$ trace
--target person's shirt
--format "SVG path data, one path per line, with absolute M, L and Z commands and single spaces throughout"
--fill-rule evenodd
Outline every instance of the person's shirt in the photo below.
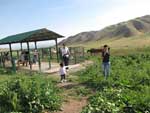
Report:
M 62 56 L 67 55 L 69 56 L 69 51 L 68 47 L 64 47 L 66 48 L 61 48 L 61 52 Z
M 36 51 L 34 51 L 33 55 L 36 56 L 38 56 L 38 52 Z
M 21 54 L 20 59 L 22 61 L 24 61 L 24 54 Z
M 109 52 L 102 52 L 103 63 L 104 62 L 109 62 L 110 54 Z
M 66 70 L 65 66 L 63 67 L 61 67 L 59 71 L 60 75 L 66 75 Z

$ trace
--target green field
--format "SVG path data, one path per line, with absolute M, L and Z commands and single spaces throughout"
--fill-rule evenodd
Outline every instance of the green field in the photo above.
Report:
M 58 76 L 50 77 L 44 74 L 35 73 L 31 76 L 26 72 L 19 72 L 15 73 L 10 70 L 0 69 L 0 113 L 9 113 L 13 112 L 15 113 L 19 112 L 24 113 L 39 113 L 47 111 L 51 112 L 60 110 L 63 103 L 67 99 L 71 99 L 67 97 L 69 96 L 79 99 L 83 97 L 88 97 L 88 102 L 86 106 L 82 109 L 82 113 L 149 113 L 150 111 L 150 52 L 149 54 L 150 48 L 147 47 L 143 48 L 136 48 L 124 49 L 126 48 L 114 49 L 112 50 L 111 63 L 111 73 L 108 79 L 106 81 L 102 74 L 101 65 L 101 61 L 100 57 L 90 57 L 86 59 L 91 60 L 95 63 L 86 67 L 86 69 L 74 73 L 70 73 L 68 80 L 78 85 L 73 87 L 70 89 L 60 89 L 57 85 L 59 80 Z
M 87 86 L 87 88 L 91 88 L 91 91 L 92 89 L 94 93 L 89 99 L 89 104 L 83 109 L 82 113 L 145 113 L 149 113 L 150 111 L 150 68 L 149 70 L 150 64 L 150 54 L 132 54 L 134 55 L 112 57 L 111 60 L 111 72 L 110 76 L 106 81 L 102 73 L 99 57 L 94 59 L 95 63 L 91 66 L 87 67 L 85 70 L 78 73 L 79 79 L 81 83 Z
M 8 73 L 8 71 L 4 69 L 0 69 L 0 113 L 40 113 L 46 111 L 44 110 L 51 111 L 59 110 L 62 102 L 61 96 L 60 95 L 61 91 L 60 89 L 56 87 L 56 82 L 51 78 L 43 77 L 46 75 L 42 74 L 43 75 L 35 73 L 33 73 L 31 77 L 29 74 L 22 72 L 20 74 L 20 72 L 16 74 L 10 71 Z

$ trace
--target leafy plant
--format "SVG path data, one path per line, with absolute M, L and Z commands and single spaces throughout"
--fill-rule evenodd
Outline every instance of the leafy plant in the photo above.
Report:
M 89 98 L 89 104 L 83 109 L 82 113 L 141 113 L 150 112 L 150 69 L 149 71 L 150 63 L 150 54 L 132 54 L 134 55 L 125 56 L 121 56 L 111 57 L 111 72 L 110 77 L 106 80 L 104 79 L 100 65 L 100 59 L 96 58 L 94 60 L 94 64 L 83 71 L 82 71 L 78 73 L 80 81 L 80 82 L 85 84 L 86 86 L 91 88 L 97 92 L 97 93 Z
M 61 104 L 61 99 L 58 93 L 61 92 L 55 87 L 54 87 L 53 83 L 49 80 L 44 79 L 44 78 L 39 76 L 39 78 L 35 77 L 14 78 L 10 80 L 8 80 L 0 84 L 0 111 L 1 113 L 8 112 L 17 112 L 30 113 L 28 112 L 36 113 L 40 113 L 45 109 L 47 109 L 51 111 L 57 110 L 60 108 Z

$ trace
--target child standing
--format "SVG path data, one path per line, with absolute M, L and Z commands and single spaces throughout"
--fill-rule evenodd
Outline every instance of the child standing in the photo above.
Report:
M 64 65 L 62 64 L 64 63 L 60 63 L 60 70 L 59 70 L 61 78 L 61 83 L 66 82 L 66 69 Z

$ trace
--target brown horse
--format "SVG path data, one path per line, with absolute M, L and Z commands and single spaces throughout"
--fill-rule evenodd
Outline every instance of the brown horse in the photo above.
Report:
M 98 49 L 92 48 L 88 50 L 87 49 L 87 53 L 90 53 L 92 55 L 96 55 L 102 52 L 104 50 L 102 49 Z

